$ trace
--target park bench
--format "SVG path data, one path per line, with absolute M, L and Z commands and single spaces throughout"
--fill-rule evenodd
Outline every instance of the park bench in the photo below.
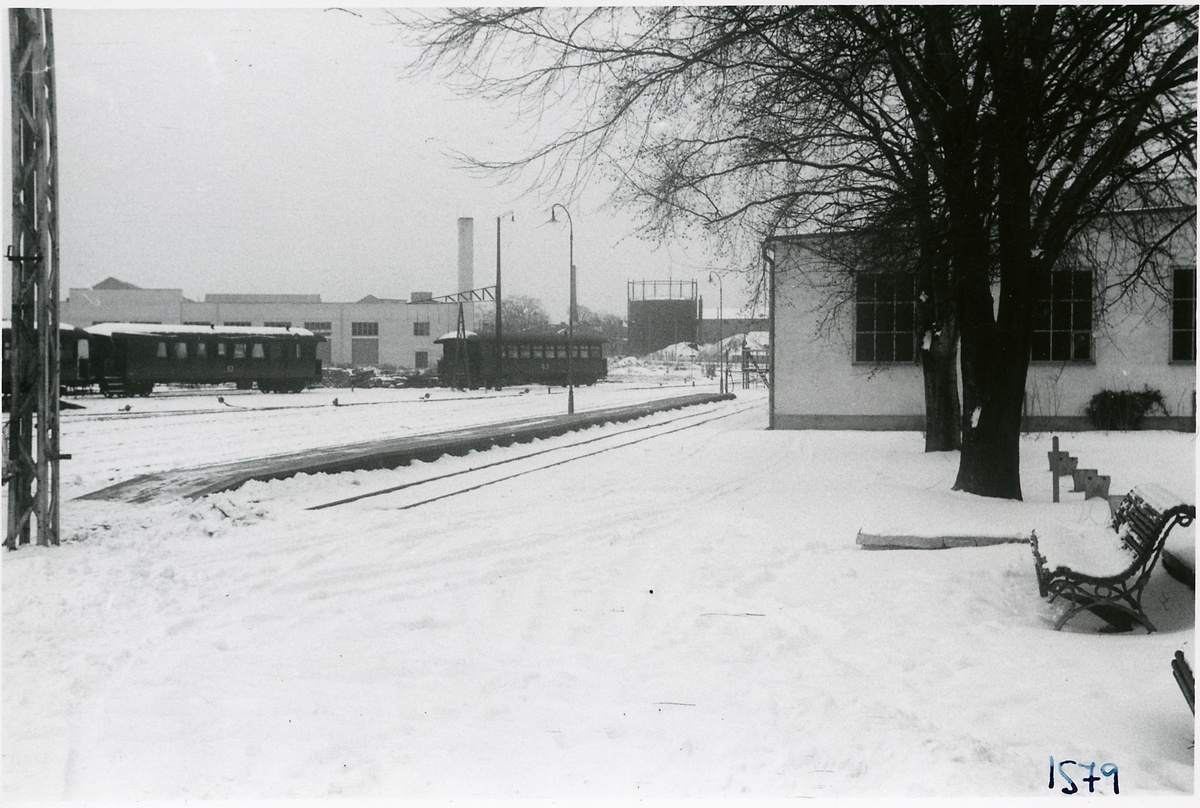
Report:
M 1175 653 L 1172 663 L 1173 674 L 1188 705 L 1194 716 L 1194 675 L 1182 651 L 1178 649 Z
M 1140 623 L 1151 633 L 1156 630 L 1141 606 L 1142 594 L 1162 550 L 1168 534 L 1175 525 L 1189 526 L 1195 517 L 1195 506 L 1186 504 L 1164 489 L 1155 485 L 1143 485 L 1133 489 L 1121 501 L 1114 514 L 1111 526 L 1129 552 L 1131 560 L 1126 568 L 1114 574 L 1093 575 L 1075 571 L 1065 566 L 1048 567 L 1046 558 L 1040 553 L 1036 532 L 1030 537 L 1040 595 L 1053 601 L 1060 597 L 1074 604 L 1055 621 L 1056 631 L 1080 611 L 1089 610 L 1109 623 L 1102 631 L 1125 631 L 1131 629 L 1133 619 Z

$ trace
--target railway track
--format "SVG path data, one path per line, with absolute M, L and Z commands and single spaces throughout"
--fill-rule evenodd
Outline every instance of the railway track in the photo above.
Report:
M 139 502 L 180 497 L 195 498 L 222 491 L 234 489 L 251 480 L 283 479 L 297 474 L 338 473 L 346 471 L 391 468 L 408 465 L 415 460 L 429 462 L 445 455 L 462 455 L 499 445 L 506 446 L 559 436 L 597 425 L 632 421 L 654 413 L 729 400 L 730 396 L 703 393 L 661 399 L 630 405 L 589 410 L 571 415 L 538 415 L 506 421 L 496 421 L 454 429 L 302 449 L 298 451 L 142 474 L 76 498 Z
M 683 414 L 653 423 L 618 427 L 604 435 L 574 440 L 566 444 L 537 450 L 471 467 L 312 506 L 305 510 L 321 510 L 347 505 L 364 500 L 406 492 L 415 493 L 420 489 L 415 500 L 393 505 L 380 506 L 390 510 L 406 510 L 477 490 L 495 484 L 583 459 L 724 419 L 756 409 L 758 403 L 742 403 L 731 401 L 715 405 L 715 409 Z M 455 487 L 435 493 L 421 487 L 440 484 L 455 478 Z

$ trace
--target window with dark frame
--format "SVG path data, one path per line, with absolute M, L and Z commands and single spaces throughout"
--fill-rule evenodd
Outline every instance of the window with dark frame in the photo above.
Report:
M 1093 293 L 1092 271 L 1088 270 L 1059 270 L 1044 274 L 1037 297 L 1033 314 L 1033 326 L 1030 361 L 1072 362 L 1091 361 Z
M 423 322 L 415 321 L 413 324 L 413 336 L 430 336 L 430 322 Z
M 1173 273 L 1172 308 L 1172 333 L 1171 362 L 1196 362 L 1196 339 L 1196 286 L 1197 272 L 1195 268 L 1176 268 Z
M 855 307 L 855 361 L 866 363 L 914 362 L 916 358 L 916 314 L 915 275 L 909 274 L 863 273 L 857 277 Z
M 378 322 L 352 322 L 352 337 L 379 337 L 379 329 Z

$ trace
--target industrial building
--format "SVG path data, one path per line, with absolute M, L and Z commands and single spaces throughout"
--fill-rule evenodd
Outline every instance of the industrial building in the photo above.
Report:
M 772 429 L 924 430 L 925 420 L 924 387 L 914 315 L 915 283 L 902 273 L 859 273 L 852 278 L 820 257 L 828 236 L 797 235 L 769 238 L 764 247 L 773 257 L 770 321 L 774 376 L 770 413 Z M 1035 314 L 1032 354 L 1026 384 L 1024 428 L 1031 431 L 1091 429 L 1085 410 L 1092 397 L 1103 390 L 1160 390 L 1168 412 L 1146 417 L 1145 428 L 1195 430 L 1196 407 L 1196 261 L 1194 229 L 1182 227 L 1169 242 L 1170 268 L 1158 293 L 1143 283 L 1126 298 L 1112 278 L 1128 274 L 1138 258 L 1109 239 L 1108 249 L 1118 263 L 1056 269 Z
M 457 330 L 460 307 L 451 294 L 436 300 L 431 292 L 412 292 L 408 300 L 386 299 L 370 295 L 355 302 L 324 302 L 319 295 L 289 294 L 206 294 L 202 301 L 188 300 L 179 289 L 144 289 L 111 277 L 91 288 L 71 288 L 61 308 L 61 321 L 83 327 L 106 322 L 162 323 L 239 326 L 281 326 L 306 328 L 326 338 L 317 355 L 326 365 L 350 367 L 392 367 L 400 369 L 433 368 L 441 352 L 433 341 L 444 334 Z M 473 284 L 473 219 L 459 219 L 458 292 L 469 292 Z M 461 306 L 466 328 L 474 328 L 474 306 L 468 303 Z
M 696 343 L 698 334 L 697 327 L 700 317 L 698 286 L 697 281 L 668 280 L 656 281 L 627 281 L 627 354 L 633 356 L 643 356 L 677 343 Z

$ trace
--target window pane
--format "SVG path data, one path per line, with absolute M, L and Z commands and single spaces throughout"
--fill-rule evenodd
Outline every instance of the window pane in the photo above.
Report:
M 895 355 L 896 361 L 910 362 L 914 360 L 914 341 L 903 333 L 896 333 L 896 348 Z
M 881 332 L 890 332 L 895 330 L 895 308 L 891 305 L 880 305 L 876 313 L 876 331 Z
M 1073 297 L 1080 300 L 1090 301 L 1092 294 L 1092 279 L 1090 271 L 1075 271 L 1071 273 L 1073 278 Z
M 1089 301 L 1076 301 L 1072 307 L 1072 328 L 1076 330 L 1091 331 L 1091 306 Z
M 1184 298 L 1195 299 L 1195 284 L 1196 274 L 1195 270 L 1184 269 L 1174 271 L 1174 295 L 1177 299 Z
M 1184 331 L 1174 331 L 1172 337 L 1172 358 L 1177 361 L 1195 361 L 1195 347 L 1194 332 Z
M 868 362 L 874 360 L 874 339 L 872 334 L 859 334 L 856 343 L 856 354 L 855 359 L 859 362 Z
M 1050 306 L 1048 301 L 1040 301 L 1034 306 L 1033 317 L 1033 328 L 1040 330 L 1049 330 L 1051 326 L 1050 313 Z
M 1056 300 L 1052 305 L 1052 328 L 1055 330 L 1071 330 L 1071 317 L 1072 305 L 1069 300 Z
M 875 331 L 875 306 L 871 303 L 858 303 L 856 308 L 857 310 L 857 329 L 860 331 Z
M 879 334 L 876 339 L 876 361 L 884 362 L 895 361 L 894 342 L 894 337 L 890 334 Z
M 1054 331 L 1051 336 L 1051 359 L 1055 361 L 1064 361 L 1070 359 L 1071 336 L 1070 332 L 1060 331 Z
M 899 303 L 896 308 L 895 329 L 896 333 L 910 333 L 914 331 L 914 309 L 912 305 L 905 303 Z
M 1084 332 L 1075 332 L 1073 336 L 1074 348 L 1074 353 L 1071 358 L 1077 361 L 1082 361 L 1090 359 L 1090 333 Z
M 1051 294 L 1052 298 L 1057 300 L 1070 299 L 1072 295 L 1072 277 L 1073 273 L 1061 272 L 1051 272 Z

